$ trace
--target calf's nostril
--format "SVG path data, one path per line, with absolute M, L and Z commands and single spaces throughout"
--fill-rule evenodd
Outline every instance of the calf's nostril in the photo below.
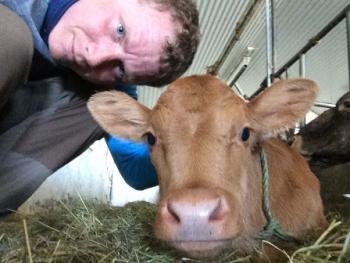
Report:
M 214 208 L 210 214 L 208 220 L 211 221 L 215 221 L 220 220 L 222 219 L 224 215 L 223 210 L 222 203 L 221 199 L 218 199 L 218 201 L 216 207 L 214 207 Z
M 170 202 L 167 205 L 167 210 L 171 219 L 173 220 L 173 222 L 180 224 L 181 222 L 180 218 Z

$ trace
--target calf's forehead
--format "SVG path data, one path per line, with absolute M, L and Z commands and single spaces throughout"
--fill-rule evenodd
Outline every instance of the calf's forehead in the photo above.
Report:
M 177 129 L 179 132 L 185 130 L 198 128 L 202 126 L 206 126 L 207 130 L 211 128 L 216 129 L 219 133 L 220 129 L 224 129 L 236 124 L 240 125 L 242 122 L 246 122 L 246 103 L 232 91 L 232 89 L 219 80 L 213 77 L 201 76 L 194 76 L 181 79 L 175 82 L 169 87 L 167 91 L 162 94 L 151 114 L 151 123 L 158 130 L 172 130 Z

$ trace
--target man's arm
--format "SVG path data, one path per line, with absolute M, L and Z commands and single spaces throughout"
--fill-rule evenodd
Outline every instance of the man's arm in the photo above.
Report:
M 106 142 L 109 149 L 112 155 L 114 161 L 118 168 L 120 173 L 128 185 L 138 190 L 141 190 L 152 187 L 157 185 L 158 183 L 156 172 L 151 162 L 149 153 L 148 148 L 146 144 L 142 142 L 135 142 L 115 137 L 109 135 L 106 138 Z M 130 96 L 137 100 L 137 89 L 135 85 L 122 85 L 118 84 L 116 88 L 121 91 L 126 92 Z
M 142 190 L 158 185 L 158 181 L 156 172 L 154 167 L 151 162 L 149 153 L 148 148 L 146 144 L 142 142 L 137 143 L 132 141 L 126 140 L 111 136 L 108 136 L 106 139 L 107 145 L 118 168 L 120 173 L 128 185 L 138 190 Z

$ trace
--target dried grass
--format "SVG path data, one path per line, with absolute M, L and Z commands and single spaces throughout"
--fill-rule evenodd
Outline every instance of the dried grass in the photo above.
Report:
M 156 211 L 156 205 L 144 202 L 130 203 L 124 207 L 114 208 L 93 202 L 86 202 L 78 200 L 68 204 L 61 202 L 53 208 L 29 217 L 17 214 L 8 217 L 0 222 L 0 261 L 4 263 L 25 262 L 148 262 L 207 262 L 184 258 L 154 238 L 152 227 Z M 266 244 L 272 246 L 282 254 L 286 262 L 333 262 L 337 263 L 344 262 L 350 262 L 350 220 L 343 223 L 337 220 L 331 223 L 329 227 L 316 241 L 311 242 L 291 253 L 287 253 L 267 241 Z M 234 252 L 227 252 L 211 262 L 251 262 L 251 257 L 237 257 Z

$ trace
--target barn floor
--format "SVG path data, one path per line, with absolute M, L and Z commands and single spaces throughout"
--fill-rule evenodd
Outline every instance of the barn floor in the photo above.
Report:
M 211 261 L 199 261 L 183 258 L 153 238 L 152 226 L 156 210 L 156 205 L 146 202 L 136 202 L 128 204 L 124 207 L 112 208 L 108 206 L 80 200 L 73 201 L 67 203 L 59 202 L 45 212 L 39 213 L 32 216 L 12 215 L 0 221 L 0 262 L 118 262 L 251 262 L 251 257 L 238 258 L 233 252 L 226 253 Z M 325 262 L 345 262 L 350 256 L 350 219 L 346 220 L 341 224 L 338 217 L 336 223 L 332 224 L 330 229 L 323 234 L 317 242 L 310 242 L 298 250 L 285 255 L 281 252 L 284 262 Z M 24 233 L 27 227 L 27 234 Z

